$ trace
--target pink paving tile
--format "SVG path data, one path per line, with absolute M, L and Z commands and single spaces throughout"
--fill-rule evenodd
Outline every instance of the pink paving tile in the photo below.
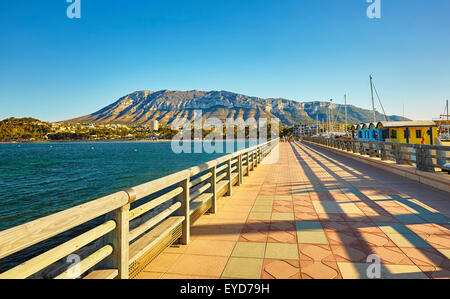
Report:
M 242 231 L 244 232 L 253 231 L 268 231 L 270 227 L 270 221 L 251 220 L 248 220 L 245 224 Z
M 370 247 L 370 250 L 379 257 L 380 257 L 382 264 L 397 265 L 414 265 L 414 264 L 405 254 L 400 248 L 396 247 Z
M 439 234 L 450 235 L 450 224 L 433 224 L 433 226 L 437 227 L 440 231 L 441 229 L 441 233 L 437 233 Z
M 382 232 L 358 232 L 357 235 L 358 240 L 364 245 L 366 246 L 373 247 L 397 247 L 395 243 L 385 234 Z
M 309 192 L 309 193 L 311 200 L 316 201 L 332 201 L 332 199 L 328 192 Z
M 450 260 L 440 252 L 433 248 L 401 248 L 405 255 L 409 257 L 412 262 L 418 266 L 422 266 L 438 268 L 441 267 L 450 270 Z
M 318 221 L 319 219 L 318 215 L 314 212 L 296 212 L 294 215 L 296 221 Z
M 435 248 L 442 249 L 450 249 L 450 235 L 428 235 L 418 234 L 419 238 L 420 237 L 433 247 Z
M 405 226 L 412 231 L 417 234 L 438 235 L 450 235 L 450 230 L 447 230 L 446 228 L 439 225 L 429 223 L 426 223 L 422 224 L 406 224 Z
M 263 265 L 262 273 L 261 275 L 261 279 L 300 279 L 300 266 L 298 260 L 283 260 L 265 259 Z
M 301 275 L 302 279 L 342 279 L 342 276 L 340 272 L 336 262 L 326 261 L 311 261 L 301 260 L 300 263 L 301 271 Z
M 371 252 L 360 245 L 359 246 L 353 245 L 330 245 L 337 262 L 365 263 L 367 261 L 367 257 L 372 254 Z
M 292 207 L 284 206 L 275 206 L 272 208 L 272 212 L 275 213 L 291 213 L 293 212 L 293 208 Z
M 243 229 L 239 238 L 240 243 L 241 242 L 267 242 L 268 234 L 270 227 L 270 222 L 262 221 L 248 221 L 245 225 Z
M 295 214 L 296 213 L 316 213 L 316 212 L 313 206 L 294 206 L 293 210 Z
M 290 187 L 277 187 L 276 192 L 275 194 L 278 195 L 292 195 L 292 188 Z
M 329 245 L 309 244 L 298 244 L 299 250 L 299 256 L 300 260 L 309 261 L 336 261 L 336 260 L 330 246 Z
M 349 231 L 341 231 L 339 232 L 331 230 L 324 230 L 330 245 L 341 245 L 346 246 L 344 245 L 353 246 L 357 246 L 361 245 L 361 241 L 353 232 Z
M 310 194 L 306 194 L 298 195 L 300 194 L 295 194 L 295 190 L 293 193 L 293 199 L 294 203 L 297 202 L 310 202 L 311 200 L 310 196 L 308 195 Z
M 268 236 L 267 242 L 272 243 L 278 243 L 297 244 L 296 231 L 294 222 L 288 221 L 272 221 L 270 225 L 270 230 Z
M 317 213 L 318 216 L 321 221 L 339 222 L 343 222 L 346 220 L 346 216 L 344 214 L 328 213 Z
M 314 206 L 312 202 L 313 201 L 293 201 L 294 209 L 307 208 L 313 208 Z
M 329 230 L 333 231 L 342 232 L 353 232 L 354 230 L 354 228 L 350 226 L 351 225 L 347 222 L 343 221 L 339 222 L 335 221 L 321 221 L 322 226 L 325 231 Z
M 395 223 L 399 221 L 395 218 L 391 216 L 387 215 L 378 215 L 374 216 L 367 216 L 374 222 L 390 222 Z

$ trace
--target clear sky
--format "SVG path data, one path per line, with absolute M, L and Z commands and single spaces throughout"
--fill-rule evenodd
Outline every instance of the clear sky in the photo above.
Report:
M 144 89 L 153 90 L 225 90 L 261 97 L 283 97 L 299 101 L 326 100 L 332 98 L 342 103 L 344 93 L 349 93 L 349 103 L 366 108 L 371 106 L 369 82 L 369 74 L 373 73 L 376 85 L 388 114 L 402 115 L 405 105 L 405 116 L 415 119 L 431 119 L 444 112 L 445 99 L 450 97 L 450 0 L 381 0 L 381 19 L 369 19 L 366 14 L 367 0 L 85 0 L 81 0 L 81 19 L 69 19 L 66 14 L 66 0 L 22 0 L 18 1 L 0 1 L 0 118 L 30 116 L 49 121 L 57 121 L 92 113 L 131 92 Z

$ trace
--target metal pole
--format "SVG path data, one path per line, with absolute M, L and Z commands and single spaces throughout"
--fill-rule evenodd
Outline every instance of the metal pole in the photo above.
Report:
M 331 104 L 332 106 L 333 99 L 330 99 L 329 114 L 329 119 L 330 121 L 329 125 L 330 129 L 330 133 L 331 133 L 333 128 L 332 127 L 332 112 L 331 108 L 332 110 Z
M 345 93 L 344 97 L 345 105 L 345 132 L 347 135 L 348 131 L 347 128 L 348 124 L 347 117 L 347 96 Z
M 317 127 L 316 132 L 317 130 L 316 134 L 319 135 L 319 122 L 318 113 L 316 116 L 316 121 Z
M 372 100 L 373 116 L 373 122 L 375 125 L 376 121 L 376 116 L 374 100 L 374 95 L 373 82 L 373 78 L 371 74 L 370 77 L 371 93 Z
M 449 118 L 448 111 L 448 99 L 447 102 L 447 122 L 448 120 L 448 116 Z

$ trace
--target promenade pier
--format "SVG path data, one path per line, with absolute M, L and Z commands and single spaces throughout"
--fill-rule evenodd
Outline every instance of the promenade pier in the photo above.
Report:
M 241 186 L 234 188 L 232 198 L 225 197 L 219 201 L 219 210 L 218 214 L 204 215 L 191 229 L 191 244 L 169 247 L 136 278 L 148 279 L 213 278 L 273 279 L 310 279 L 340 279 L 367 278 L 368 257 L 375 253 L 381 260 L 381 278 L 450 278 L 450 229 L 449 220 L 450 214 L 449 193 L 413 181 L 409 179 L 312 145 L 301 143 L 280 143 L 280 160 L 274 164 L 260 165 L 252 176 L 245 178 Z
M 1 274 L 0 278 L 26 278 L 39 272 L 59 278 L 71 278 L 69 269 L 57 268 L 51 272 L 42 272 L 48 266 L 57 262 L 95 240 L 100 240 L 99 247 L 83 254 L 79 265 L 84 278 L 160 278 L 164 279 L 223 278 L 263 279 L 282 278 L 368 278 L 367 269 L 374 261 L 367 258 L 376 256 L 380 260 L 381 278 L 450 278 L 450 214 L 449 193 L 362 161 L 360 157 L 350 157 L 313 143 L 280 143 L 276 140 L 211 162 L 86 204 L 0 233 L 0 258 L 8 256 L 78 225 L 100 217 L 102 222 L 91 230 Z M 262 163 L 277 154 L 280 158 L 273 163 Z M 139 201 L 152 195 L 152 199 L 138 205 Z

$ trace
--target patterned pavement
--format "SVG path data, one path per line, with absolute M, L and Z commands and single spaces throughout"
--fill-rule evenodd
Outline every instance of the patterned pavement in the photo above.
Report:
M 450 278 L 450 211 L 449 194 L 339 155 L 304 144 L 284 143 L 280 145 L 280 158 L 277 164 L 259 166 L 250 177 L 245 177 L 243 186 L 233 188 L 233 197 L 224 197 L 218 201 L 218 213 L 214 215 L 205 215 L 191 228 L 192 242 L 188 246 L 169 247 L 142 272 L 138 278 L 189 279 L 199 278 L 292 279 L 329 279 L 366 278 L 372 262 L 368 257 L 375 254 L 381 259 L 381 278 Z

